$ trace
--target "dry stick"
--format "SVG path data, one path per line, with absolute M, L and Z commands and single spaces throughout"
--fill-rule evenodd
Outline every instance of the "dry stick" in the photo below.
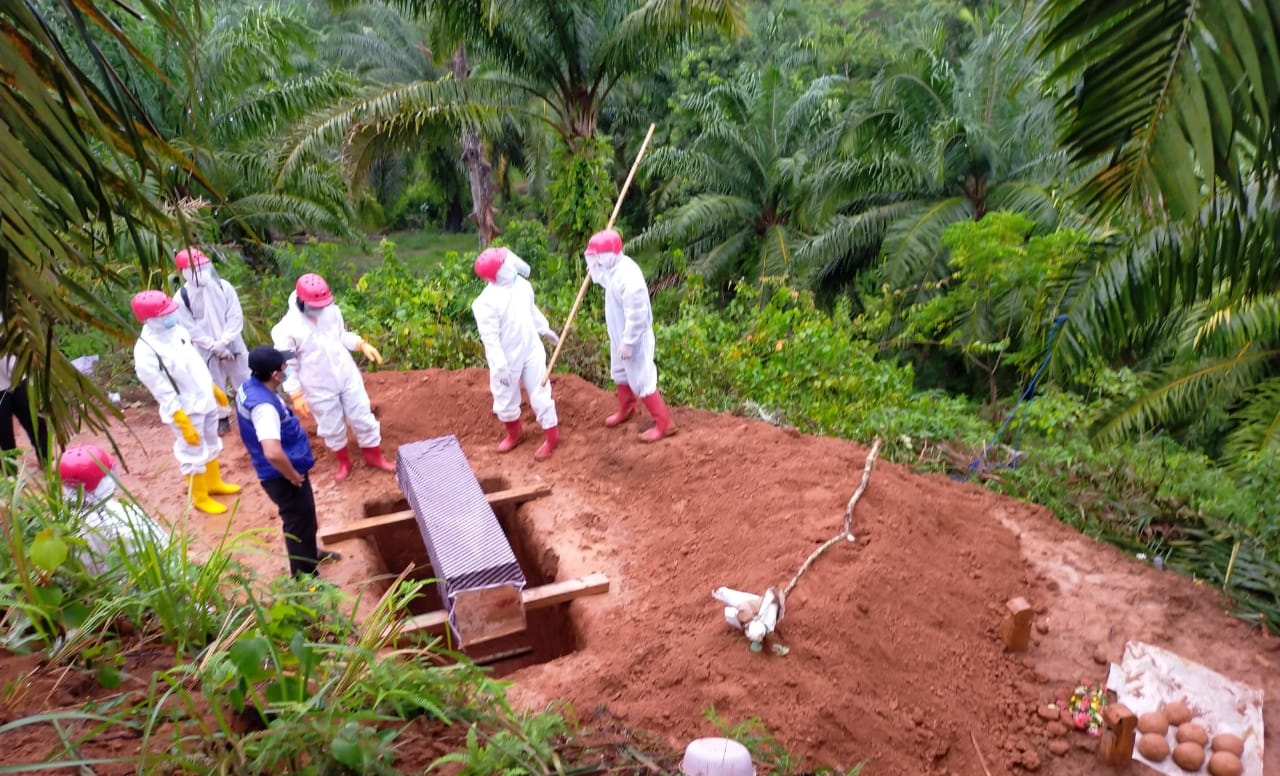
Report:
M 970 736 L 985 776 L 992 776 L 990 771 L 973 732 L 971 731 Z
M 591 277 L 589 271 L 585 276 L 559 336 L 559 340 L 548 363 L 540 385 L 547 385 L 553 367 L 563 346 L 573 320 L 584 298 L 590 283 Z M 635 159 L 617 199 L 606 229 L 612 229 L 630 185 L 656 127 L 656 123 L 651 123 L 644 140 Z
M 809 555 L 799 570 L 783 591 L 784 598 L 789 595 L 801 577 L 821 554 L 842 540 L 854 541 L 854 537 L 851 531 L 853 508 L 866 489 L 874 462 L 878 454 L 882 441 L 880 437 L 876 437 L 866 460 L 861 481 L 848 503 L 845 512 L 845 520 L 843 532 L 824 543 Z

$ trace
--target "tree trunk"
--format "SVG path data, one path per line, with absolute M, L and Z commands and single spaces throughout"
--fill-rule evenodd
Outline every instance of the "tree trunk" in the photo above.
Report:
M 477 225 L 479 246 L 484 249 L 499 233 L 495 223 L 495 212 L 493 207 L 494 181 L 491 166 L 484 157 L 484 150 L 478 132 L 469 127 L 461 132 L 460 142 L 462 150 L 461 159 L 467 171 L 472 198 L 473 210 L 469 218 Z M 469 68 L 464 45 L 459 45 L 451 58 L 450 67 L 453 77 L 460 80 L 469 77 Z

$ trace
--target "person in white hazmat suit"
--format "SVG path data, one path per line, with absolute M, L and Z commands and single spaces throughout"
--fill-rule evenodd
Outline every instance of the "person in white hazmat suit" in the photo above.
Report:
M 616 426 L 628 420 L 635 412 L 637 399 L 645 405 L 656 424 L 639 436 L 643 442 L 654 442 L 675 431 L 670 412 L 658 390 L 658 378 L 655 360 L 655 338 L 648 288 L 641 269 L 632 259 L 624 254 L 620 235 L 611 229 L 599 232 L 591 237 L 584 255 L 592 281 L 604 288 L 606 307 L 606 322 L 610 343 L 610 371 L 616 387 L 619 409 L 605 419 L 605 426 Z
M 190 247 L 176 252 L 175 262 L 184 282 L 177 296 L 179 321 L 188 331 L 197 350 L 205 360 L 215 384 L 232 398 L 249 374 L 246 347 L 242 337 L 244 323 L 242 309 L 237 292 L 231 284 L 218 276 L 208 256 L 198 249 Z M 230 406 L 218 408 L 218 434 L 226 434 L 230 429 Z
M 544 441 L 534 454 L 536 460 L 548 459 L 559 442 L 557 413 L 549 382 L 543 386 L 547 358 L 540 337 L 548 340 L 554 348 L 559 339 L 536 304 L 533 288 L 526 278 L 530 271 L 529 265 L 506 247 L 485 249 L 475 260 L 475 274 L 486 281 L 486 287 L 471 305 L 490 371 L 490 389 L 494 399 L 493 412 L 506 427 L 506 436 L 498 445 L 499 452 L 508 452 L 522 441 L 521 388 L 523 384 L 538 423 L 544 431 Z
M 228 507 L 213 499 L 211 495 L 232 495 L 240 492 L 241 486 L 222 481 L 219 459 L 223 445 L 217 433 L 218 408 L 228 404 L 228 397 L 214 382 L 207 365 L 191 341 L 190 334 L 178 322 L 178 304 L 166 294 L 155 289 L 135 294 L 131 304 L 134 314 L 144 327 L 134 347 L 134 359 L 137 376 L 155 398 L 162 421 L 169 425 L 175 436 L 173 451 L 189 487 L 193 507 L 208 514 L 222 514 Z
M 86 569 L 93 574 L 99 574 L 109 569 L 121 553 L 132 555 L 142 549 L 141 544 L 148 543 L 162 551 L 169 545 L 169 537 L 166 531 L 135 504 L 123 502 L 116 497 L 117 484 L 113 474 L 114 460 L 105 450 L 93 445 L 81 445 L 66 448 L 59 462 L 59 471 L 65 503 L 77 511 L 80 521 L 76 532 L 85 541 L 87 552 L 83 558 Z
M 382 357 L 374 347 L 359 335 L 346 329 L 345 322 L 326 281 L 319 274 L 307 273 L 299 278 L 289 299 L 288 311 L 272 330 L 273 345 L 280 352 L 294 352 L 294 358 L 287 362 L 287 375 L 283 387 L 290 397 L 294 411 L 300 418 L 315 417 L 317 432 L 338 463 L 335 480 L 343 481 L 350 475 L 352 464 L 347 446 L 348 442 L 347 425 L 351 426 L 367 467 L 390 472 L 396 471 L 394 463 L 387 461 L 382 452 L 380 423 L 374 416 L 361 373 L 350 351 L 359 350 L 369 360 L 381 365 Z

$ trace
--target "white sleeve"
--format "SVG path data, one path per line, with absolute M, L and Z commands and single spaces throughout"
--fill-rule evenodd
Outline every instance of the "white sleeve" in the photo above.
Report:
M 335 303 L 332 307 L 337 317 L 340 335 L 341 344 L 349 351 L 355 351 L 363 340 L 361 336 L 354 332 L 351 332 L 346 329 L 344 320 L 340 310 Z
M 484 349 L 487 363 L 491 371 L 501 371 L 507 367 L 507 360 L 501 344 L 500 317 L 496 310 L 489 304 L 482 294 L 472 305 L 472 311 L 476 321 L 477 327 Z
M 296 351 L 296 344 L 288 332 L 288 314 L 286 317 L 272 328 L 271 334 L 274 348 L 281 351 Z M 282 386 L 285 393 L 291 396 L 301 391 L 301 385 L 298 378 L 299 368 L 298 360 L 296 357 L 285 362 L 287 376 Z
M 251 413 L 251 419 L 256 435 L 260 441 L 265 439 L 278 441 L 282 439 L 280 418 L 277 409 L 269 404 L 263 403 L 254 407 Z
M 244 324 L 242 307 L 235 289 L 227 280 L 219 280 L 223 293 L 226 307 L 223 334 L 219 341 L 224 347 L 230 346 L 232 342 L 241 336 Z
M 632 279 L 623 291 L 621 298 L 624 323 L 621 340 L 624 345 L 636 346 L 648 327 L 650 315 L 650 306 L 647 287 L 641 275 L 637 275 L 639 282 Z
M 530 305 L 532 317 L 536 331 L 541 336 L 545 336 L 549 334 L 554 334 L 546 317 L 538 307 L 532 295 L 530 297 Z
M 135 370 L 139 379 L 149 391 L 157 402 L 160 415 L 163 422 L 172 424 L 174 415 L 182 407 L 177 388 L 170 375 L 163 370 L 160 354 L 144 340 L 140 338 L 135 345 Z

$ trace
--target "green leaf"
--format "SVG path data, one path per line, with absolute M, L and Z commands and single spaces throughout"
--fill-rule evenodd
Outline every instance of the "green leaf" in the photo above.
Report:
M 107 665 L 99 667 L 97 674 L 97 679 L 101 687 L 105 689 L 114 689 L 119 687 L 122 682 L 121 672 L 114 666 Z
M 228 657 L 242 677 L 249 682 L 257 681 L 269 675 L 269 671 L 265 666 L 270 654 L 270 644 L 264 637 L 253 637 L 238 640 L 228 651 Z
M 69 553 L 68 543 L 58 535 L 53 527 L 48 527 L 38 533 L 31 545 L 28 555 L 31 562 L 47 574 L 52 573 L 66 561 Z

